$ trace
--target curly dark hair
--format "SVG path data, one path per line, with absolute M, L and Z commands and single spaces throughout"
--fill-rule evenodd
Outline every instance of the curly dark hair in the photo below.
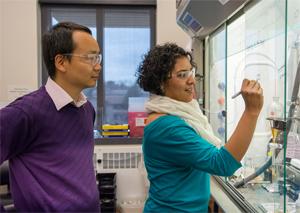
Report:
M 186 51 L 174 43 L 166 43 L 162 45 L 157 45 L 147 53 L 144 55 L 143 60 L 140 64 L 136 73 L 137 78 L 137 82 L 142 89 L 151 93 L 159 95 L 164 95 L 164 94 L 161 88 L 161 85 L 171 78 L 171 72 L 174 68 L 176 63 L 176 59 L 183 57 L 188 57 L 192 66 L 196 67 L 195 63 L 190 52 Z

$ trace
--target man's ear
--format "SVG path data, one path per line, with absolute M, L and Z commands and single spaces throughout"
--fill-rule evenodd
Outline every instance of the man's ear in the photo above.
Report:
M 63 55 L 57 54 L 59 55 L 56 55 L 54 59 L 55 61 L 55 66 L 57 70 L 62 72 L 66 72 L 66 66 L 65 68 L 66 63 L 66 59 Z

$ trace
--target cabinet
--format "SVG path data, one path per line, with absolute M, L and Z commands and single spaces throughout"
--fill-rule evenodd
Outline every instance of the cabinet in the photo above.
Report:
M 248 212 L 300 212 L 300 108 L 299 93 L 300 71 L 300 5 L 298 0 L 273 0 L 271 1 L 253 1 L 244 7 L 239 13 L 232 17 L 216 30 L 205 38 L 205 46 L 206 62 L 205 70 L 206 82 L 209 82 L 208 98 L 206 102 L 206 108 L 209 112 L 208 116 L 216 135 L 222 139 L 224 143 L 228 140 L 235 128 L 244 109 L 244 104 L 241 96 L 232 99 L 232 95 L 239 92 L 243 78 L 258 80 L 264 89 L 264 106 L 260 115 L 251 145 L 242 161 L 242 167 L 231 177 L 220 179 L 231 189 L 230 194 L 237 199 L 242 199 L 245 206 L 244 210 Z

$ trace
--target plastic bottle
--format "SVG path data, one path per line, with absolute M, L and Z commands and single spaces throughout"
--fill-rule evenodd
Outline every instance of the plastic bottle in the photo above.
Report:
M 273 100 L 269 108 L 268 117 L 275 118 L 282 118 L 283 116 L 283 106 L 279 101 L 279 97 L 275 96 L 274 95 Z

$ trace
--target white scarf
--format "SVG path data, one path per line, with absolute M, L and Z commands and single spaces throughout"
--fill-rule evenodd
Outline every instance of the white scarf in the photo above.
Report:
M 213 131 L 206 117 L 202 112 L 197 101 L 193 99 L 192 101 L 187 103 L 175 100 L 168 97 L 151 94 L 149 101 L 146 102 L 145 107 L 146 111 L 149 113 L 155 112 L 160 113 L 164 113 L 181 117 L 184 120 L 203 138 L 215 146 L 220 147 L 221 143 L 220 139 L 214 135 Z

